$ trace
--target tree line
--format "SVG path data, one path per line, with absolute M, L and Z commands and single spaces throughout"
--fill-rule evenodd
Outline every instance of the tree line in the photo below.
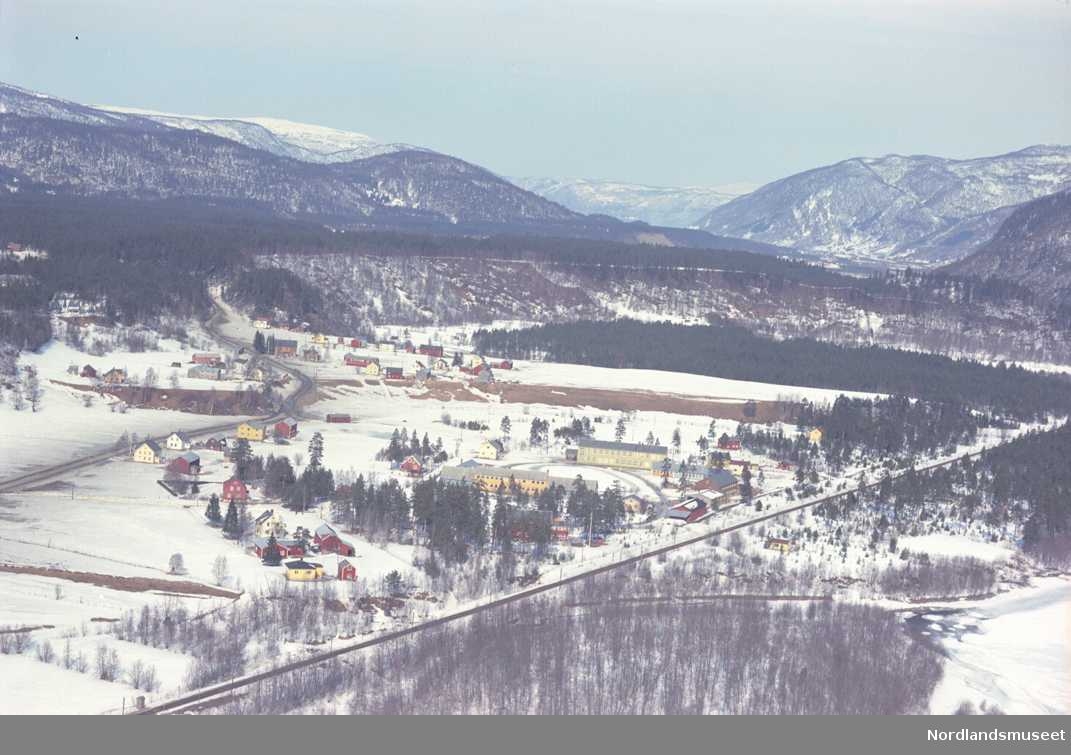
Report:
M 1053 412 L 1071 412 L 1071 382 L 1062 376 L 1042 375 L 1002 363 L 996 366 L 923 353 L 879 347 L 845 347 L 809 339 L 774 340 L 755 335 L 742 326 L 721 322 L 704 326 L 691 326 L 624 319 L 607 322 L 586 321 L 543 325 L 517 330 L 478 330 L 473 339 L 478 351 L 515 358 L 534 359 L 608 367 L 665 370 L 779 384 L 905 395 L 948 404 L 966 404 L 1029 419 Z

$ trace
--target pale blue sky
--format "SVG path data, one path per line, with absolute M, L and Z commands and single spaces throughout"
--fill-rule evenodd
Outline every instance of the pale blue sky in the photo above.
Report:
M 80 101 L 212 115 L 266 115 L 360 131 L 383 141 L 403 141 L 451 153 L 507 175 L 583 176 L 670 185 L 760 182 L 859 154 L 926 153 L 963 157 L 1011 151 L 1034 143 L 1071 143 L 1071 7 L 1066 0 L 706 0 L 575 0 L 568 2 L 409 0 L 292 0 L 154 2 L 150 0 L 0 0 L 0 80 Z

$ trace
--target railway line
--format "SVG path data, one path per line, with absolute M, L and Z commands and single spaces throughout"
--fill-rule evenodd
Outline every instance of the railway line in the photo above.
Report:
M 882 483 L 878 480 L 767 512 L 759 513 L 745 521 L 679 539 L 669 544 L 661 546 L 546 583 L 538 584 L 414 625 L 391 631 L 369 639 L 349 644 L 193 692 L 132 712 L 136 715 L 172 714 L 205 709 L 213 699 L 228 695 L 275 677 L 282 676 L 350 654 L 459 621 L 481 612 L 509 605 L 596 576 L 622 568 L 783 516 L 841 498 L 852 493 L 875 488 Z M 952 465 L 965 457 L 976 457 L 989 449 L 985 449 L 916 467 L 920 471 Z

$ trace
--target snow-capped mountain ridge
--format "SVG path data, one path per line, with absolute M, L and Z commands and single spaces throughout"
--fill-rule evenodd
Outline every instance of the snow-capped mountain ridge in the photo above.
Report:
M 738 236 L 798 248 L 820 258 L 864 263 L 929 265 L 961 258 L 988 240 L 1017 205 L 1071 187 L 1071 146 L 1038 145 L 1002 155 L 961 160 L 921 155 L 853 158 L 778 180 L 712 210 L 701 222 L 699 227 L 714 233 Z
M 168 113 L 156 111 L 105 105 L 97 108 L 106 112 L 142 117 L 169 127 L 200 131 L 236 141 L 251 147 L 307 162 L 320 163 L 347 162 L 400 151 L 417 150 L 428 151 L 423 148 L 399 143 L 382 143 L 363 133 L 263 116 L 247 117 L 225 117 Z

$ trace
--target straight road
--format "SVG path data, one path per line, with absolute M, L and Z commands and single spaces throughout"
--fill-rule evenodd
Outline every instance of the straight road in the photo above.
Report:
M 136 716 L 180 712 L 198 707 L 207 701 L 251 686 L 274 677 L 282 676 L 356 652 L 424 631 L 431 630 L 485 611 L 508 605 L 586 579 L 624 567 L 742 529 L 846 496 L 852 493 L 874 488 L 882 483 L 879 479 L 861 486 L 855 485 L 848 489 L 772 511 L 758 513 L 748 520 L 714 530 L 706 530 L 665 545 L 566 577 L 530 587 L 421 623 L 327 651 L 227 682 L 209 687 L 133 712 Z M 921 465 L 916 469 L 933 469 L 957 463 L 963 456 Z M 985 450 L 963 455 L 971 457 L 983 454 Z

